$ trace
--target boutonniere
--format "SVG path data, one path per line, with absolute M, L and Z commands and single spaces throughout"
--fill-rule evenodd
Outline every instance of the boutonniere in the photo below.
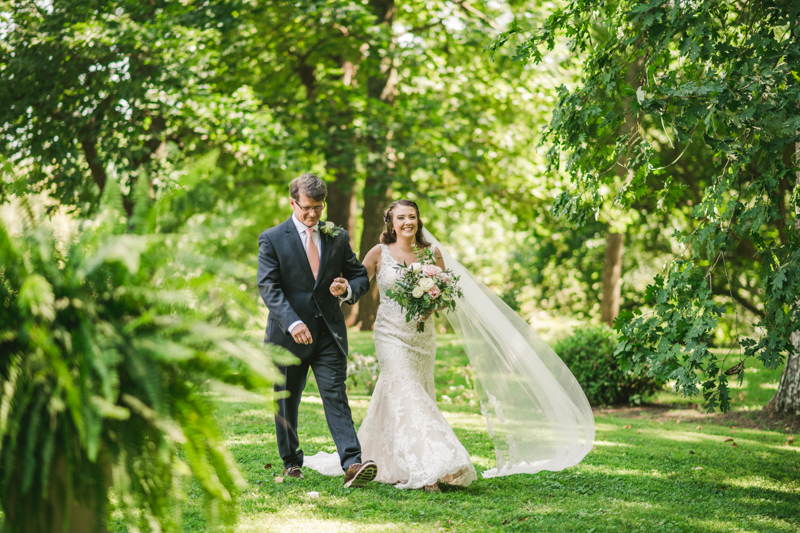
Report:
M 339 226 L 336 226 L 332 221 L 327 221 L 327 222 L 319 224 L 319 229 L 320 233 L 326 236 L 330 237 L 335 238 L 343 228 Z

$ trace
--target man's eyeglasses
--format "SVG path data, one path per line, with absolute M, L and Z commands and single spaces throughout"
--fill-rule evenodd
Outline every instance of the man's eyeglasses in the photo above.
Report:
M 325 209 L 326 205 L 324 203 L 320 206 L 308 206 L 308 207 L 300 205 L 299 203 L 295 201 L 295 205 L 303 211 L 304 213 L 308 213 L 313 210 L 314 211 L 318 214 L 321 214 L 324 209 Z

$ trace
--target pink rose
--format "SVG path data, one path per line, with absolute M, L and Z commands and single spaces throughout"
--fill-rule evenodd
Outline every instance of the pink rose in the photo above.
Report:
M 440 272 L 437 276 L 440 281 L 445 282 L 445 283 L 449 281 L 450 277 L 447 273 L 443 272 Z
M 438 286 L 433 286 L 428 292 L 428 293 L 431 298 L 431 299 L 435 299 L 439 297 L 441 293 L 441 291 Z
M 434 265 L 424 265 L 422 269 L 422 273 L 426 276 L 433 277 L 437 275 L 441 270 L 438 266 Z

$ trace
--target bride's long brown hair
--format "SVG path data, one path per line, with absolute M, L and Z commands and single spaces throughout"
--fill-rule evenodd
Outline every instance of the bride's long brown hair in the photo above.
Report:
M 425 248 L 429 247 L 431 243 L 427 242 L 423 235 L 423 223 L 420 216 L 420 211 L 418 205 L 413 201 L 406 199 L 402 199 L 391 203 L 384 213 L 385 228 L 381 236 L 381 243 L 388 245 L 397 241 L 397 237 L 393 227 L 393 212 L 396 206 L 408 206 L 414 208 L 417 216 L 418 228 L 415 237 L 418 245 Z

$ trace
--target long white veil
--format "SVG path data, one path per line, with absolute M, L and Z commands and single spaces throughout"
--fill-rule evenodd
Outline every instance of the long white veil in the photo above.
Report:
M 475 383 L 488 433 L 494 443 L 497 466 L 483 473 L 486 478 L 522 473 L 535 473 L 543 470 L 556 471 L 578 464 L 592 449 L 595 436 L 594 416 L 587 399 L 578 382 L 557 355 L 522 318 L 449 254 L 429 231 L 423 229 L 425 238 L 435 245 L 442 255 L 446 267 L 459 276 L 463 297 L 458 303 L 457 310 L 446 315 L 462 342 L 475 376 Z

